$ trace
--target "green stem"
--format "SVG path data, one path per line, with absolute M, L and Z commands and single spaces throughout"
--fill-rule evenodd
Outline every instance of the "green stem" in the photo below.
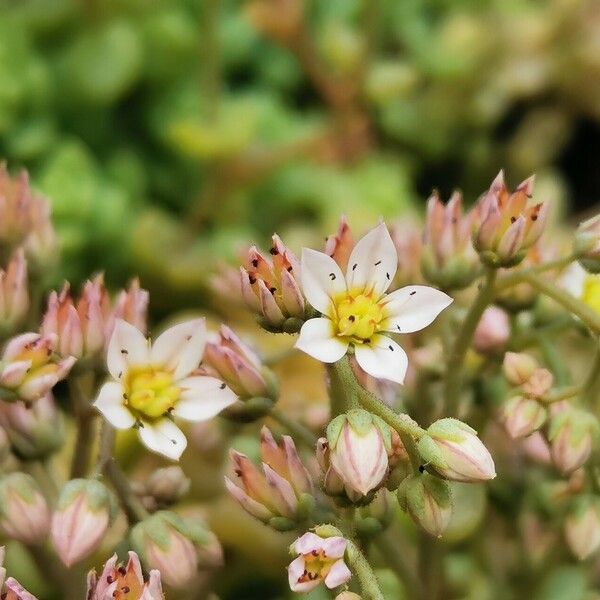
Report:
M 543 398 L 543 402 L 549 404 L 557 402 L 571 398 L 580 394 L 584 389 L 582 385 L 574 385 L 572 386 L 568 386 L 554 391 Z
M 59 495 L 59 491 L 56 479 L 50 471 L 47 460 L 37 460 L 25 463 L 27 470 L 30 474 L 37 482 L 44 493 L 45 497 L 53 503 L 55 502 Z
M 318 438 L 306 427 L 299 422 L 288 417 L 281 411 L 275 407 L 272 407 L 269 413 L 271 417 L 290 432 L 292 436 L 303 442 L 309 448 L 314 449 Z
M 346 553 L 350 567 L 358 578 L 361 588 L 363 600 L 385 600 L 381 591 L 376 577 L 368 561 L 356 543 L 352 540 L 348 540 Z
M 444 386 L 444 394 L 446 410 L 449 416 L 454 416 L 457 410 L 464 359 L 472 341 L 473 336 L 483 313 L 494 298 L 494 287 L 497 274 L 497 270 L 489 268 L 486 272 L 486 279 L 480 290 L 474 302 L 471 306 L 454 342 L 446 367 Z
M 329 379 L 328 392 L 329 390 L 331 416 L 332 418 L 349 410 L 356 407 L 356 399 L 350 391 L 346 380 L 350 378 L 354 381 L 356 380 L 348 357 L 344 357 L 345 371 L 341 372 L 338 366 L 340 363 L 328 364 L 327 368 Z
M 571 381 L 571 377 L 563 359 L 558 352 L 556 347 L 552 340 L 547 335 L 539 334 L 537 342 L 545 361 L 550 369 L 554 374 L 556 378 L 556 383 L 560 386 L 568 385 Z
M 441 550 L 439 542 L 425 532 L 421 532 L 420 536 L 419 555 L 419 563 L 418 567 L 419 577 L 422 583 L 421 596 L 422 600 L 436 600 L 440 597 L 441 579 L 442 575 L 441 562 Z
M 95 413 L 92 409 L 90 403 L 94 392 L 95 380 L 93 372 L 90 371 L 70 377 L 68 381 L 72 404 L 76 420 L 76 442 L 71 464 L 70 479 L 79 478 L 85 476 L 88 470 L 95 436 Z
M 594 397 L 600 375 L 600 345 L 598 345 L 598 340 L 596 340 L 596 349 L 595 356 L 587 376 L 582 386 L 582 400 L 588 404 Z
M 555 285 L 555 283 L 547 280 L 536 273 L 522 271 L 506 276 L 500 280 L 498 289 L 502 289 L 525 282 L 529 284 L 537 290 L 552 299 L 564 308 L 581 319 L 581 321 L 595 333 L 600 335 L 600 314 L 565 290 Z

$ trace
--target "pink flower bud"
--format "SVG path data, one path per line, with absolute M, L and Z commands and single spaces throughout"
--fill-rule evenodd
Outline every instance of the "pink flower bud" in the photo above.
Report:
M 514 193 L 509 192 L 504 181 L 504 176 L 502 170 L 492 184 L 489 190 L 481 197 L 478 207 L 480 212 L 481 224 L 476 228 L 473 238 L 474 245 L 482 260 L 494 267 L 508 267 L 519 263 L 525 257 L 525 251 L 537 241 L 543 232 L 547 218 L 548 206 L 541 203 L 527 208 L 528 199 L 532 196 L 534 178 L 530 177 L 519 185 Z
M 300 281 L 300 269 L 298 260 L 294 255 L 282 242 L 278 236 L 274 234 L 270 251 L 271 259 L 267 259 L 253 246 L 248 250 L 246 264 L 241 269 L 241 286 L 242 296 L 250 310 L 257 313 L 262 317 L 264 325 L 268 328 L 280 331 L 298 331 L 305 316 L 305 302 Z
M 207 344 L 204 356 L 204 360 L 208 367 L 213 369 L 216 373 L 241 400 L 256 397 L 264 397 L 276 399 L 277 391 L 267 382 L 267 370 L 262 365 L 259 358 L 229 327 L 222 325 L 216 340 Z M 268 378 L 272 380 L 272 375 Z
M 522 387 L 524 394 L 532 398 L 543 398 L 552 387 L 554 380 L 554 375 L 548 370 L 543 368 L 539 368 L 534 370 L 528 381 L 525 382 Z
M 456 419 L 450 418 L 444 418 L 433 423 L 427 430 L 428 435 L 422 437 L 417 445 L 422 457 L 427 464 L 427 469 L 443 478 L 456 481 L 469 482 L 475 482 L 493 479 L 496 475 L 494 462 L 489 452 L 477 436 L 477 432 L 466 424 Z
M 48 393 L 31 405 L 21 401 L 0 403 L 0 423 L 5 431 L 11 446 L 16 455 L 29 460 L 43 458 L 49 456 L 61 447 L 64 441 L 64 421 L 51 393 Z
M 509 383 L 516 386 L 520 386 L 527 382 L 531 377 L 536 369 L 539 368 L 536 360 L 529 355 L 522 353 L 507 352 L 504 357 L 503 368 L 504 375 Z
M 178 501 L 188 493 L 190 488 L 190 480 L 179 466 L 172 466 L 158 469 L 151 474 L 145 485 L 145 495 L 152 497 L 158 507 L 166 507 Z
M 589 457 L 591 452 L 594 438 L 598 432 L 598 421 L 593 415 L 583 410 L 574 408 L 568 408 L 553 415 L 550 421 L 548 436 L 551 446 L 551 452 L 553 463 L 561 473 L 567 474 L 577 469 L 584 464 Z
M 162 590 L 160 571 L 156 570 L 150 571 L 149 578 L 145 583 L 139 558 L 135 552 L 129 550 L 127 564 L 119 564 L 116 553 L 107 561 L 99 578 L 93 569 L 88 575 L 87 582 L 87 592 L 86 599 L 91 600 L 107 600 L 111 598 L 120 598 L 120 593 L 137 600 L 166 600 Z
M 579 560 L 583 560 L 595 552 L 600 548 L 600 499 L 593 496 L 583 496 L 576 499 L 574 505 L 567 516 L 564 523 L 564 531 L 566 540 L 569 547 L 573 553 Z
M 269 429 L 263 427 L 261 434 L 261 443 L 262 473 L 257 469 L 246 456 L 231 449 L 230 453 L 235 472 L 239 479 L 239 486 L 226 477 L 225 484 L 229 492 L 245 510 L 257 518 L 280 528 L 284 528 L 285 522 L 281 520 L 273 521 L 273 518 L 284 517 L 292 526 L 295 521 L 304 517 L 312 502 L 313 490 L 312 482 L 308 472 L 300 460 L 293 441 L 289 436 L 283 436 L 281 443 L 276 443 Z
M 176 588 L 181 588 L 191 581 L 195 576 L 198 568 L 199 556 L 197 546 L 201 549 L 214 544 L 216 539 L 202 522 L 185 520 L 174 513 L 166 511 L 159 511 L 134 526 L 131 532 L 131 540 L 148 568 L 155 569 L 159 571 L 164 582 Z
M 522 447 L 528 458 L 537 463 L 546 466 L 551 465 L 552 461 L 549 445 L 543 435 L 538 430 L 531 435 L 527 437 L 523 440 Z
M 546 420 L 547 416 L 547 411 L 545 407 L 534 399 L 521 396 L 515 396 L 504 403 L 501 409 L 501 413 L 500 417 L 508 434 L 514 439 L 527 436 L 531 434 L 542 426 Z
M 423 245 L 422 239 L 423 237 L 421 224 L 415 221 L 402 219 L 402 221 L 394 223 L 389 230 L 393 242 L 398 256 L 398 268 L 394 282 L 399 287 L 417 282 L 422 281 L 421 268 Z
M 29 308 L 29 300 L 27 270 L 27 264 L 23 249 L 17 249 L 5 270 L 0 270 L 0 326 L 4 332 L 9 332 L 14 331 L 15 327 L 21 324 Z
M 331 256 L 340 267 L 343 272 L 346 271 L 350 255 L 354 246 L 354 242 L 351 230 L 345 215 L 340 218 L 339 226 L 336 233 L 327 237 L 324 251 L 327 255 Z
M 331 465 L 344 483 L 346 489 L 355 499 L 366 495 L 380 486 L 387 474 L 389 465 L 388 454 L 391 450 L 391 433 L 389 428 L 381 419 L 362 409 L 354 409 L 345 414 L 340 415 L 330 422 L 327 429 Z
M 0 549 L 0 597 L 4 600 L 37 600 L 37 598 L 31 594 L 18 582 L 13 577 L 6 578 L 6 569 L 3 567 L 5 555 L 5 548 L 3 545 Z
M 0 372 L 0 385 L 15 392 L 17 398 L 30 401 L 37 400 L 48 393 L 56 383 L 66 377 L 76 359 L 70 356 L 59 360 L 55 355 L 57 336 L 46 336 L 35 333 L 25 333 L 11 339 L 4 350 Z
M 496 354 L 501 352 L 505 348 L 510 336 L 510 325 L 508 316 L 505 311 L 495 306 L 491 306 L 485 310 L 475 331 L 473 339 L 473 345 L 475 349 L 482 354 Z
M 116 319 L 121 319 L 131 324 L 142 332 L 146 331 L 147 327 L 147 310 L 149 299 L 149 295 L 148 291 L 141 288 L 139 281 L 136 277 L 131 282 L 128 288 L 119 292 L 115 300 L 113 311 L 106 332 L 106 339 L 109 340 L 114 327 L 114 323 Z
M 413 474 L 404 480 L 398 489 L 398 498 L 401 505 L 409 514 L 415 523 L 431 535 L 435 537 L 441 537 L 449 523 L 452 512 L 452 501 L 450 488 L 447 482 L 428 474 Z
M 290 552 L 298 557 L 288 566 L 288 577 L 290 589 L 295 592 L 303 593 L 311 591 L 323 582 L 327 588 L 332 589 L 346 583 L 351 577 L 351 573 L 344 561 L 344 556 L 348 542 L 345 538 L 338 536 L 324 538 L 314 533 L 308 532 L 303 535 L 294 542 L 290 548 Z
M 48 533 L 50 526 L 50 512 L 46 501 L 34 479 L 27 474 L 16 472 L 4 476 L 0 481 L 0 524 L 9 537 L 26 544 L 39 544 L 43 542 Z
M 76 479 L 68 482 L 64 487 L 60 495 L 57 508 L 52 518 L 51 535 L 53 545 L 62 562 L 68 567 L 79 562 L 93 553 L 100 545 L 114 517 L 115 507 L 111 492 L 101 483 L 96 480 Z
M 584 269 L 590 273 L 600 273 L 600 215 L 596 215 L 580 224 L 575 234 L 574 243 L 574 252 L 579 258 L 579 262 Z

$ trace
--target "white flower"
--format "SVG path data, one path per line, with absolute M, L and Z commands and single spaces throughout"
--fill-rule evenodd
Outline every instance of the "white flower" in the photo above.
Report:
M 136 426 L 142 442 L 151 450 L 175 460 L 179 458 L 187 444 L 185 436 L 173 421 L 172 417 L 194 422 L 208 420 L 236 401 L 238 397 L 221 381 L 215 377 L 191 375 L 201 361 L 206 342 L 207 334 L 204 319 L 191 320 L 171 327 L 159 336 L 152 345 L 136 327 L 120 319 L 116 323 L 108 348 L 107 359 L 108 370 L 113 379 L 102 386 L 94 405 L 116 429 L 125 429 Z
M 296 347 L 322 362 L 334 363 L 345 355 L 350 345 L 354 347 L 355 357 L 361 368 L 374 377 L 403 383 L 408 363 L 406 353 L 397 343 L 380 332 L 409 333 L 421 330 L 432 322 L 438 314 L 452 302 L 452 298 L 437 289 L 420 285 L 406 286 L 389 294 L 385 294 L 397 270 L 397 255 L 395 247 L 385 224 L 382 223 L 364 236 L 352 250 L 345 275 L 333 259 L 325 254 L 308 248 L 303 249 L 301 264 L 302 283 L 305 296 L 310 304 L 324 316 L 308 320 L 302 327 Z

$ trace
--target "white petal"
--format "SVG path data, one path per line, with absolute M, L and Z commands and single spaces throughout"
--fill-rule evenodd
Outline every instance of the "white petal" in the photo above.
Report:
M 334 563 L 324 580 L 325 585 L 330 589 L 337 587 L 347 582 L 351 578 L 352 574 L 342 558 Z
M 107 355 L 107 366 L 110 373 L 115 379 L 119 379 L 128 369 L 129 365 L 143 365 L 148 363 L 149 355 L 148 343 L 142 332 L 132 325 L 120 319 L 117 319 L 113 332 L 110 339 Z
M 301 273 L 303 292 L 309 303 L 317 310 L 324 314 L 329 314 L 332 308 L 331 298 L 346 291 L 346 283 L 345 278 L 340 268 L 334 260 L 326 254 L 307 248 L 303 248 L 301 262 Z
M 220 380 L 212 377 L 204 376 L 194 376 L 182 380 L 177 384 L 183 390 L 180 398 L 173 410 L 173 415 L 185 420 L 196 422 L 210 419 L 238 400 L 237 396 Z
M 121 385 L 116 382 L 108 382 L 103 385 L 100 390 L 94 405 L 113 426 L 118 429 L 126 429 L 132 427 L 135 422 L 135 418 L 123 403 L 123 390 Z
M 173 376 L 176 381 L 188 375 L 199 366 L 204 350 L 207 338 L 205 319 L 194 319 L 179 324 L 169 328 L 158 337 L 153 344 L 150 354 L 152 363 L 161 365 L 168 369 L 173 371 Z
M 165 456 L 174 460 L 178 460 L 187 445 L 187 441 L 183 432 L 170 420 L 165 418 L 153 422 L 143 421 L 142 425 L 139 429 L 139 435 L 144 445 L 152 451 Z
M 363 288 L 374 291 L 375 296 L 379 297 L 389 286 L 396 273 L 398 261 L 397 252 L 386 225 L 382 223 L 367 233 L 355 246 L 349 258 L 346 277 L 348 289 Z
M 584 286 L 584 283 L 588 274 L 578 262 L 574 262 L 569 265 L 561 275 L 558 282 L 560 287 L 561 287 L 577 298 L 581 298 Z
M 369 345 L 363 344 L 355 346 L 355 357 L 360 367 L 367 373 L 376 378 L 388 379 L 397 383 L 403 384 L 408 364 L 408 359 L 404 350 L 395 342 L 386 336 L 380 335 L 375 335 L 371 340 Z
M 384 309 L 389 315 L 383 325 L 385 330 L 397 333 L 411 333 L 422 329 L 430 324 L 438 315 L 442 311 L 452 303 L 453 299 L 443 292 L 431 287 L 418 285 L 404 287 L 386 296 L 383 301 Z
M 326 318 L 317 318 L 306 321 L 302 326 L 298 340 L 296 342 L 295 347 L 302 351 L 323 362 L 330 363 L 335 362 L 344 356 L 348 347 L 348 342 L 343 338 L 338 338 L 335 333 L 334 326 L 331 320 Z
M 290 588 L 293 592 L 302 593 L 308 592 L 315 588 L 321 583 L 321 579 L 319 578 L 312 580 L 307 580 L 300 583 L 299 580 L 303 577 L 305 566 L 305 560 L 303 556 L 298 556 L 288 567 L 288 580 Z
M 299 554 L 308 554 L 314 551 L 321 551 L 323 547 L 323 538 L 311 532 L 307 532 L 300 537 L 294 542 L 293 546 L 295 551 Z

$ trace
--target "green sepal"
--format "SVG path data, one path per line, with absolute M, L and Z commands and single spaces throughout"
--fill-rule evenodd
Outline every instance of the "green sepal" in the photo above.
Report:
M 443 454 L 433 439 L 428 435 L 423 435 L 417 444 L 418 451 L 425 464 L 432 465 L 434 468 L 443 469 L 447 468 L 447 463 L 443 457 Z
M 326 435 L 329 445 L 332 450 L 334 449 L 337 443 L 344 425 L 346 421 L 346 414 L 341 414 L 334 418 L 328 425 L 326 429 Z

